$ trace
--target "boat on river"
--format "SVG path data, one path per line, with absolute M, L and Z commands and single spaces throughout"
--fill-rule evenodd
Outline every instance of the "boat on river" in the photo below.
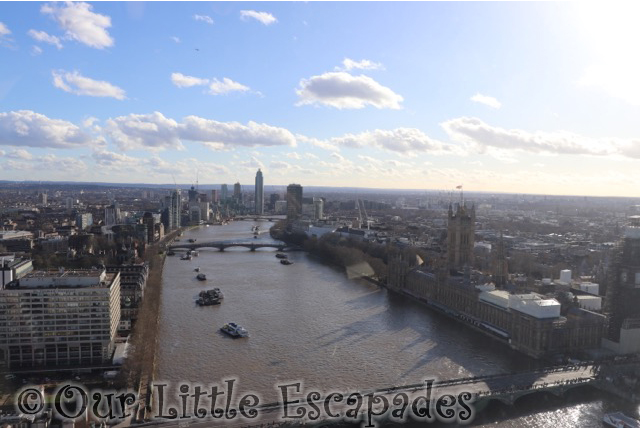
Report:
M 282 259 L 281 258 L 280 263 L 284 265 L 290 265 L 294 263 L 287 259 Z
M 282 253 L 277 253 L 275 256 L 276 258 L 281 259 L 286 259 L 289 257 L 286 254 Z
M 203 273 L 199 273 L 196 277 L 197 279 L 202 281 L 206 280 L 206 275 Z
M 636 419 L 627 416 L 621 412 L 612 412 L 604 415 L 603 420 L 604 424 L 611 427 L 618 428 L 640 428 L 640 422 Z
M 203 306 L 218 305 L 221 303 L 219 298 L 214 298 L 206 296 L 204 297 L 199 297 L 196 301 L 196 302 L 199 306 Z
M 235 338 L 242 337 L 248 337 L 248 331 L 244 328 L 235 323 L 231 322 L 230 322 L 221 327 L 220 330 L 229 335 Z
M 218 299 L 222 299 L 225 297 L 224 296 L 220 289 L 220 288 L 216 288 L 218 287 L 208 290 L 204 290 L 199 293 L 199 297 L 209 297 Z

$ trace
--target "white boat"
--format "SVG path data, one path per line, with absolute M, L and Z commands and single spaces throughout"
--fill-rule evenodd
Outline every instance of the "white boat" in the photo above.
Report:
M 233 337 L 248 337 L 248 331 L 235 323 L 231 322 L 224 325 L 220 330 L 229 335 Z
M 603 422 L 608 426 L 616 428 L 640 428 L 640 422 L 636 419 L 627 416 L 621 412 L 606 413 L 603 418 Z

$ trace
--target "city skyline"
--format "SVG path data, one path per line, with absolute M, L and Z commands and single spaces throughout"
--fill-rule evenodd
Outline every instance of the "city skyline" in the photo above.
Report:
M 4 2 L 0 4 L 0 54 L 7 66 L 0 70 L 0 180 L 184 183 L 213 183 L 252 182 L 257 168 L 268 174 L 270 184 L 302 183 L 306 186 L 343 186 L 388 189 L 452 189 L 463 183 L 465 191 L 509 192 L 538 194 L 638 196 L 633 184 L 640 178 L 633 161 L 638 157 L 638 129 L 634 119 L 640 104 L 640 88 L 634 77 L 640 65 L 631 55 L 636 34 L 633 5 L 600 6 L 562 3 L 178 3 L 38 3 Z

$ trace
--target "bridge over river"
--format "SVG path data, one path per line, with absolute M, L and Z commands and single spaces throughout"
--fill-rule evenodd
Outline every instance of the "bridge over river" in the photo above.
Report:
M 433 382 L 431 392 L 432 406 L 441 396 L 450 395 L 457 397 L 463 393 L 468 393 L 471 399 L 467 400 L 476 412 L 482 411 L 491 400 L 497 400 L 508 405 L 513 405 L 521 397 L 532 394 L 550 394 L 560 397 L 570 389 L 589 386 L 599 387 L 599 365 L 595 364 L 559 366 L 527 372 L 499 374 L 438 381 Z M 393 399 L 400 394 L 406 394 L 411 402 L 418 396 L 425 396 L 427 378 L 424 383 L 389 387 L 366 391 L 341 391 L 345 400 L 331 400 L 331 395 L 322 396 L 318 395 L 309 400 L 307 394 L 312 391 L 289 389 L 290 395 L 286 406 L 281 402 L 262 404 L 257 407 L 259 414 L 258 420 L 230 421 L 203 419 L 205 420 L 169 421 L 161 424 L 162 427 L 195 428 L 220 425 L 242 427 L 254 426 L 258 427 L 277 426 L 288 420 L 283 419 L 283 410 L 285 406 L 289 415 L 309 415 L 311 408 L 310 403 L 314 403 L 319 409 L 326 409 L 325 405 L 329 402 L 332 414 L 338 414 L 344 417 L 347 411 L 355 406 L 347 401 L 347 397 L 352 394 L 359 394 L 364 399 L 360 411 L 363 422 L 367 408 L 367 396 L 384 396 L 390 405 L 388 414 L 400 404 Z M 309 422 L 303 417 L 295 421 L 300 423 Z M 328 416 L 321 413 L 320 420 Z M 150 424 L 157 424 L 160 420 L 156 420 Z
M 175 243 L 167 247 L 167 249 L 174 250 L 192 250 L 204 248 L 215 248 L 221 251 L 231 247 L 242 247 L 250 249 L 252 251 L 262 248 L 274 248 L 279 251 L 298 250 L 299 247 L 280 241 L 272 241 L 258 240 L 254 241 L 248 240 L 230 240 L 228 241 L 188 242 L 184 242 Z

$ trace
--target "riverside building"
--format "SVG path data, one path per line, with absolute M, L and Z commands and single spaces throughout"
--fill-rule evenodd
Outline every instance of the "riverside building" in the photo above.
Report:
M 0 366 L 7 369 L 27 367 L 58 366 L 94 366 L 108 363 L 114 350 L 114 341 L 120 321 L 120 272 L 108 273 L 104 270 L 87 270 L 61 271 L 35 271 L 3 287 L 0 291 Z

